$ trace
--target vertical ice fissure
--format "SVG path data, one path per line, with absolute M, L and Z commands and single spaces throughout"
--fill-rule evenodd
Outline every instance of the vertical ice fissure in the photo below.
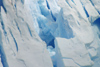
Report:
M 18 51 L 18 45 L 16 40 L 12 33 L 13 32 L 9 29 L 11 35 L 14 41 L 16 48 L 17 53 Z

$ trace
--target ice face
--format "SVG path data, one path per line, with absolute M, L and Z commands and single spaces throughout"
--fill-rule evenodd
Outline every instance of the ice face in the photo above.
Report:
M 33 18 L 27 5 L 27 8 L 26 5 L 24 1 L 25 0 L 18 0 L 20 1 L 12 0 L 13 1 L 7 0 L 2 0 L 3 3 L 2 4 L 0 7 L 1 8 L 0 15 L 0 58 L 1 62 L 0 63 L 0 67 L 53 67 L 52 62 L 50 58 L 49 53 L 46 48 L 46 44 L 40 39 L 38 35 L 35 31 L 34 27 L 34 23 Z M 2 5 L 4 5 L 5 9 L 4 9 Z M 0 0 L 0 4 L 1 2 L 1 0 Z M 7 12 L 5 10 L 6 8 Z
M 0 58 L 1 62 L 0 63 L 0 67 L 98 67 L 100 66 L 99 62 L 100 62 L 100 36 L 100 6 L 100 1 L 98 0 L 0 0 Z
M 93 65 L 93 61 L 91 60 L 87 50 L 84 43 L 80 42 L 77 38 L 66 39 L 62 38 L 56 38 L 55 42 L 57 55 L 56 54 L 57 60 L 57 67 L 62 67 L 60 66 L 67 67 L 71 66 L 74 67 L 78 67 L 87 66 L 88 67 Z M 61 58 L 62 61 L 61 62 L 59 58 Z

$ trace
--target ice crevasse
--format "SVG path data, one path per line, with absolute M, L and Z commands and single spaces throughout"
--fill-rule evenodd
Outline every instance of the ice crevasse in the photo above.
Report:
M 0 0 L 0 62 L 0 67 L 100 67 L 100 6 L 100 1 L 98 0 Z

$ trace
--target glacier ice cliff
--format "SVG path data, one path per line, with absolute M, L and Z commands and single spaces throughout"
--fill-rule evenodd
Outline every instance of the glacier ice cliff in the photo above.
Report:
M 40 39 L 38 35 L 35 31 L 34 28 L 34 24 L 32 16 L 28 10 L 28 9 L 24 3 L 26 1 L 22 0 L 0 0 L 0 5 L 1 9 L 0 14 L 0 61 L 1 59 L 0 65 L 1 65 L 0 67 L 53 67 L 49 54 L 46 48 L 46 44 Z
M 100 1 L 98 0 L 0 0 L 0 62 L 0 67 L 100 67 L 100 6 Z

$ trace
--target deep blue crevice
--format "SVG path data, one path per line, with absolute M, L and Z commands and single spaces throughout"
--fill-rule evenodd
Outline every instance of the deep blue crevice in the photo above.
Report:
M 77 21 L 77 22 L 79 25 L 81 24 Z
M 83 6 L 84 5 L 82 1 L 80 0 L 80 2 L 82 5 Z
M 54 39 L 54 37 L 50 32 L 49 30 L 47 33 L 43 33 L 46 31 L 41 31 L 43 32 L 39 33 L 40 38 L 44 41 L 46 42 L 47 46 L 53 46 L 51 47 L 55 48 Z
M 16 4 L 14 4 L 14 5 L 16 9 Z
M 90 0 L 89 0 L 93 6 L 95 6 L 93 2 Z
M 83 7 L 83 8 L 85 12 L 87 17 L 89 17 L 89 15 L 85 7 Z
M 16 4 L 17 0 L 15 0 L 14 6 L 16 9 Z
M 48 1 L 46 0 L 47 8 L 50 9 L 50 7 Z
M 54 21 L 56 21 L 56 18 L 53 14 L 51 10 L 51 15 Z
M 75 0 L 71 0 L 75 5 L 76 5 L 74 1 Z
M 3 21 L 1 21 L 1 25 L 5 36 L 7 36 L 7 31 L 6 33 L 5 27 Z
M 30 29 L 29 25 L 27 23 L 27 27 L 31 37 L 33 37 L 33 36 Z
M 100 11 L 97 10 L 97 11 L 99 14 L 100 16 Z
M 13 35 L 11 30 L 10 29 L 10 33 L 14 41 L 16 47 L 17 53 L 18 51 L 18 45 L 16 40 Z
M 51 47 L 55 48 L 54 40 L 56 39 L 52 39 L 49 43 L 48 46 L 53 46 Z
M 72 8 L 68 1 L 65 2 Z
M 100 31 L 100 18 L 98 18 L 98 19 L 94 21 L 92 25 L 96 25 L 99 29 Z
M 1 26 L 4 34 L 5 36 L 6 41 L 7 39 L 6 44 L 8 40 L 9 43 L 9 40 L 7 36 L 7 32 L 6 32 L 4 23 L 3 22 L 1 17 Z
M 19 29 L 19 31 L 21 35 L 21 31 L 19 27 L 17 22 L 15 21 L 18 31 Z
M 21 0 L 21 3 L 24 4 L 24 0 Z
M 6 13 L 7 13 L 7 11 L 3 4 L 3 0 L 0 0 L 0 13 L 1 11 L 1 5 Z
M 95 7 L 94 3 L 90 0 L 91 4 Z M 99 14 L 100 14 L 100 12 L 95 8 Z

